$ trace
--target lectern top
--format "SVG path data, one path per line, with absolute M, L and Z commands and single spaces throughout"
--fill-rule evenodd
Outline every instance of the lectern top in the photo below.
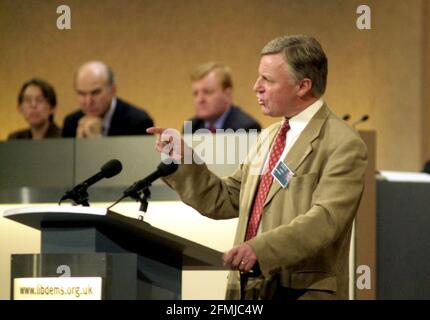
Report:
M 183 267 L 195 267 L 210 266 L 211 269 L 218 268 L 223 268 L 222 263 L 222 253 L 152 226 L 146 222 L 128 217 L 103 208 L 95 208 L 72 206 L 32 206 L 5 210 L 3 214 L 4 217 L 28 226 L 45 232 L 49 230 L 67 230 L 73 228 L 93 228 L 101 232 L 106 235 L 120 246 L 131 252 L 139 253 L 146 250 L 147 251 L 168 250 L 180 253 L 183 257 Z
M 3 213 L 3 217 L 16 221 L 23 224 L 41 230 L 41 222 L 45 222 L 54 221 L 58 222 L 63 221 L 77 221 L 81 222 L 98 220 L 102 217 L 107 215 L 108 210 L 104 208 L 94 208 L 75 206 L 66 205 L 64 206 L 35 206 L 15 208 L 6 210 Z

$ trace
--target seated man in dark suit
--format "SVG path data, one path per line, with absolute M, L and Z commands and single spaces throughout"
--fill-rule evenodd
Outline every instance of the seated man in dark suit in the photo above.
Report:
M 224 65 L 212 62 L 208 62 L 197 66 L 191 75 L 193 97 L 196 114 L 194 118 L 190 119 L 192 127 L 190 131 L 187 123 L 185 127 L 185 133 L 194 133 L 199 129 L 205 128 L 214 133 L 216 129 L 230 129 L 234 130 L 243 129 L 248 130 L 252 129 L 261 130 L 260 124 L 251 116 L 232 104 L 233 86 L 230 69 Z
M 430 174 L 430 160 L 426 162 L 423 169 L 423 172 L 426 173 Z
M 133 106 L 122 100 L 116 97 L 116 87 L 112 70 L 106 64 L 96 61 L 84 63 L 78 70 L 75 77 L 75 88 L 81 110 L 75 112 L 69 115 L 65 118 L 62 133 L 63 137 L 87 138 L 105 136 L 143 135 L 146 134 L 146 129 L 153 126 L 153 121 L 150 117 L 143 109 Z

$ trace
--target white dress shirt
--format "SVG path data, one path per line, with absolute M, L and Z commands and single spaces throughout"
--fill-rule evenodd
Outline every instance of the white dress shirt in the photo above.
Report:
M 289 123 L 290 127 L 286 134 L 286 142 L 285 147 L 281 155 L 280 159 L 284 159 L 287 154 L 299 137 L 310 121 L 313 117 L 323 105 L 323 100 L 319 99 L 300 113 L 289 119 Z M 265 165 L 262 167 L 265 168 L 268 166 L 270 151 L 266 156 Z M 262 230 L 262 220 L 261 220 L 256 234 L 260 234 Z M 272 183 L 278 183 L 275 178 Z
M 313 117 L 323 105 L 323 100 L 319 99 L 300 113 L 289 119 L 290 130 L 286 134 L 286 142 L 285 147 L 281 155 L 280 159 L 284 159 L 287 154 L 310 121 Z

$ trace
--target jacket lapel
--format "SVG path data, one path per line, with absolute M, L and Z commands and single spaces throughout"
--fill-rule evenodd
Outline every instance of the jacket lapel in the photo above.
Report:
M 225 130 L 225 129 L 230 128 L 234 130 L 238 130 L 236 129 L 240 128 L 240 124 L 237 123 L 236 110 L 234 106 L 230 106 L 230 110 L 228 112 L 227 116 L 224 121 L 222 128 Z
M 310 121 L 307 126 L 300 135 L 296 141 L 283 160 L 286 165 L 295 173 L 298 168 L 312 151 L 312 142 L 316 140 L 319 137 L 321 129 L 326 120 L 328 116 L 328 110 L 325 103 Z M 282 188 L 280 184 L 274 179 L 270 189 L 264 205 L 267 205 L 278 191 Z
M 117 97 L 115 109 L 110 123 L 108 132 L 108 136 L 112 136 L 117 134 L 119 129 L 123 126 L 123 122 L 122 118 L 123 110 L 124 109 L 122 101 L 118 98 Z

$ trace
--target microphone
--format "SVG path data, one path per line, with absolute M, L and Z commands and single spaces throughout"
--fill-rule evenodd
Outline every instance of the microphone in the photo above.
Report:
M 153 172 L 145 178 L 140 180 L 136 182 L 128 188 L 123 192 L 123 196 L 126 197 L 131 196 L 137 192 L 147 188 L 156 180 L 161 177 L 167 176 L 173 173 L 178 169 L 178 165 L 175 163 L 166 164 L 162 162 L 157 166 L 157 170 Z
M 158 166 L 156 171 L 153 172 L 145 178 L 135 182 L 135 183 L 126 189 L 123 193 L 122 197 L 118 199 L 118 200 L 107 208 L 110 209 L 126 197 L 130 197 L 135 200 L 140 202 L 140 211 L 146 212 L 148 205 L 147 199 L 151 197 L 150 196 L 149 186 L 151 186 L 151 183 L 161 177 L 167 176 L 173 173 L 178 169 L 178 165 L 174 162 L 167 164 L 161 162 Z M 141 219 L 143 222 L 143 215 Z
M 346 114 L 342 116 L 342 120 L 347 121 L 350 119 L 350 114 Z
M 366 122 L 369 118 L 370 117 L 366 114 L 367 115 L 363 115 L 359 120 L 355 121 L 352 125 L 352 126 L 354 129 L 356 125 L 360 123 Z
M 84 206 L 89 206 L 87 189 L 92 185 L 104 178 L 110 178 L 120 173 L 122 169 L 122 165 L 120 161 L 115 159 L 112 159 L 103 165 L 98 173 L 92 176 L 65 193 L 59 202 L 60 205 L 63 200 L 69 199 L 73 200 L 76 204 L 80 204 Z

